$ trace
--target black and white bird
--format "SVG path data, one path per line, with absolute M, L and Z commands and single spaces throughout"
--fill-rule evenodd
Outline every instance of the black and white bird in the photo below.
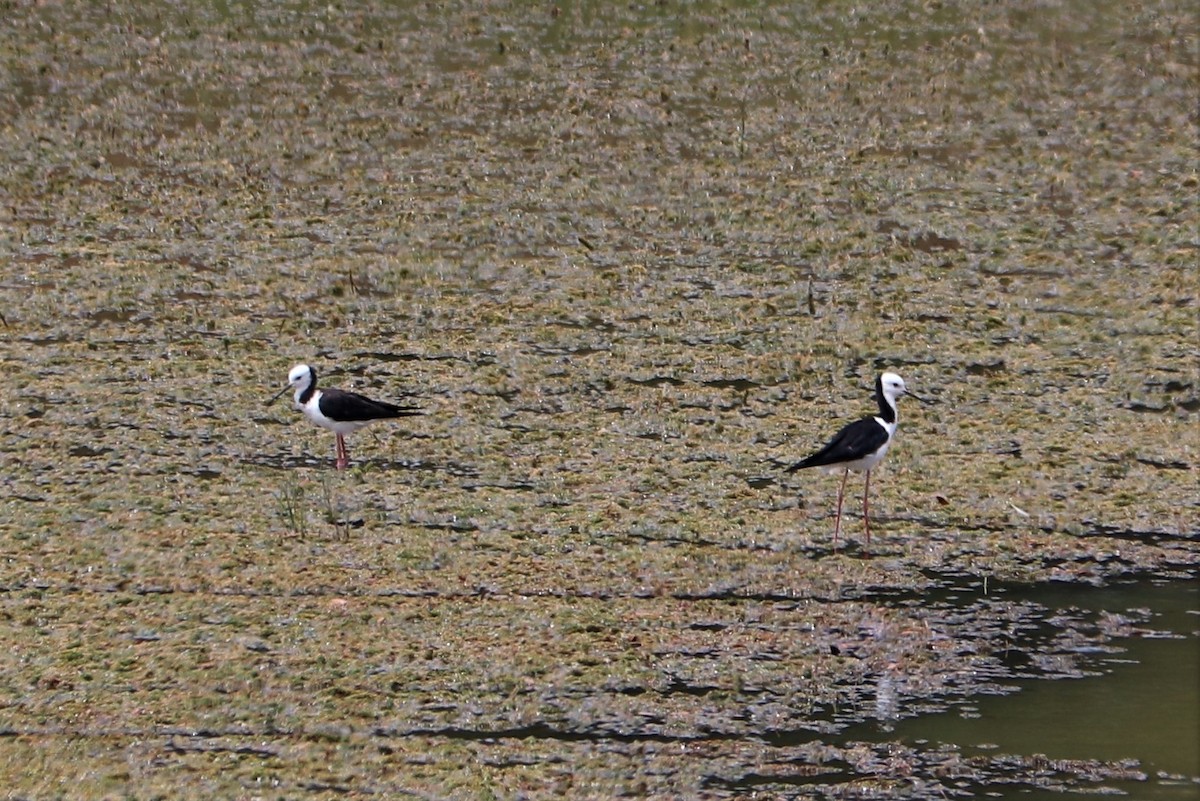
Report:
M 921 402 L 927 402 L 908 390 L 903 379 L 895 373 L 885 372 L 878 377 L 876 383 L 876 396 L 879 407 L 879 415 L 864 418 L 846 425 L 820 450 L 788 468 L 788 472 L 813 467 L 822 467 L 843 472 L 843 479 L 839 490 L 833 547 L 837 548 L 846 480 L 850 471 L 866 472 L 863 499 L 863 514 L 867 545 L 870 541 L 868 498 L 870 471 L 882 461 L 893 441 L 898 424 L 896 400 L 902 395 L 908 395 Z
M 349 457 L 343 435 L 357 431 L 375 420 L 388 419 L 422 414 L 421 410 L 415 407 L 396 405 L 371 399 L 357 393 L 335 389 L 318 389 L 316 371 L 306 364 L 297 364 L 289 372 L 287 385 L 266 404 L 269 406 L 294 387 L 294 405 L 316 424 L 336 433 L 336 468 L 340 470 L 348 467 Z

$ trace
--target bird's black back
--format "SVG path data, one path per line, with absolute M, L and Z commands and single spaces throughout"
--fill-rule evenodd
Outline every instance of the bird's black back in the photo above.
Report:
M 371 399 L 357 393 L 335 389 L 322 390 L 320 405 L 322 413 L 331 419 L 346 422 L 396 418 L 406 416 L 415 416 L 424 414 L 418 407 L 402 406 Z
M 811 467 L 827 466 L 856 460 L 876 451 L 888 440 L 887 431 L 872 417 L 866 417 L 845 426 L 820 450 L 786 469 L 790 472 Z

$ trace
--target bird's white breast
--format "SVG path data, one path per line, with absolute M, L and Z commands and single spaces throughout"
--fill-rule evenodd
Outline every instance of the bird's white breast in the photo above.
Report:
M 882 446 L 873 453 L 856 460 L 832 466 L 835 471 L 848 470 L 859 472 L 871 470 L 883 460 L 892 442 L 898 423 L 894 422 L 889 423 L 879 417 L 875 417 L 874 421 L 887 431 L 888 437 Z
M 349 434 L 357 431 L 370 424 L 371 420 L 359 421 L 344 421 L 332 419 L 323 414 L 320 408 L 320 401 L 323 391 L 317 390 L 304 405 L 297 404 L 311 421 L 320 426 L 341 435 Z

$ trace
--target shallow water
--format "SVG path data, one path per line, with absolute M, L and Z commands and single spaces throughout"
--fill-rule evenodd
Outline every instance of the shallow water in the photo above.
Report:
M 1102 781 L 1094 787 L 1118 788 L 1139 799 L 1195 799 L 1200 778 L 1200 609 L 1200 583 L 1190 581 L 1165 584 L 1145 582 L 1098 589 L 1074 586 L 1052 586 L 1010 593 L 1070 614 L 1124 613 L 1130 610 L 1152 610 L 1148 621 L 1133 626 L 1138 635 L 1118 640 L 1119 651 L 1098 652 L 1082 666 L 1094 675 L 1064 680 L 1022 679 L 1012 682 L 1020 691 L 1007 695 L 977 698 L 945 714 L 924 716 L 898 722 L 887 736 L 924 749 L 954 744 L 966 755 L 1040 754 L 1051 760 L 1136 760 L 1149 779 L 1137 782 Z M 1021 799 L 1062 798 L 1061 790 L 1039 790 L 1026 784 L 988 786 L 987 797 Z

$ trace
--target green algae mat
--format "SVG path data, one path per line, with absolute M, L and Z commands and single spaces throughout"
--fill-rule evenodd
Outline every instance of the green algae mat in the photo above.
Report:
M 1103 582 L 1129 576 L 1192 577 L 1200 558 L 1198 321 L 1197 16 L 1188 4 L 768 3 L 96 5 L 16 3 L 0 18 L 0 549 L 0 785 L 11 798 L 718 798 L 957 797 L 963 770 L 883 757 L 873 745 L 836 739 L 848 724 L 877 717 L 902 678 L 898 715 L 991 681 L 1027 610 L 1017 603 L 927 604 L 948 575 L 978 583 Z M 831 547 L 838 476 L 782 473 L 847 419 L 871 412 L 873 379 L 890 368 L 934 405 L 902 404 L 898 441 L 872 481 L 873 543 L 866 547 L 852 479 L 840 551 Z M 351 470 L 333 471 L 334 438 L 282 403 L 265 407 L 295 362 L 311 363 L 328 383 L 427 411 L 350 436 Z M 1107 768 L 1103 766 L 1059 771 L 1064 788 Z

